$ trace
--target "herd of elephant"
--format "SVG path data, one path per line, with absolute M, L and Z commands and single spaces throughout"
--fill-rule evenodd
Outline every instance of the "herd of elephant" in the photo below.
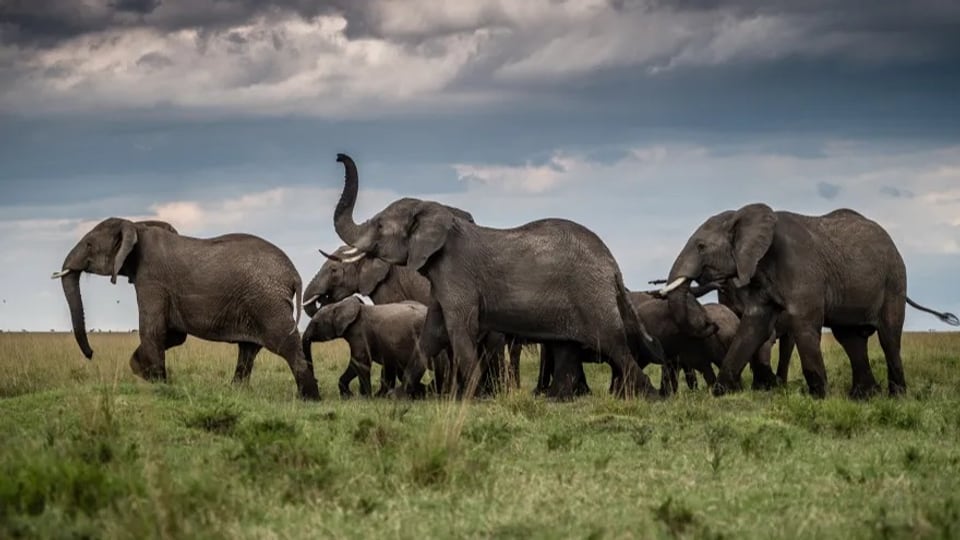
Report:
M 585 226 L 565 219 L 543 219 L 502 230 L 477 224 L 469 212 L 436 202 L 403 197 L 361 224 L 353 219 L 360 184 L 356 164 L 348 155 L 337 154 L 345 169 L 345 185 L 333 214 L 335 231 L 345 244 L 332 253 L 305 289 L 291 260 L 277 246 L 250 234 L 230 234 L 203 240 L 182 235 L 168 223 L 110 218 L 99 223 L 76 244 L 53 277 L 61 280 L 77 342 L 88 360 L 93 356 L 86 333 L 79 279 L 82 272 L 128 278 L 137 292 L 140 343 L 129 359 L 133 372 L 147 380 L 166 380 L 165 352 L 193 337 L 239 345 L 234 382 L 248 381 L 258 353 L 263 347 L 287 360 L 302 399 L 320 399 L 311 353 L 311 343 L 342 338 L 349 343 L 350 358 L 339 382 L 340 395 L 349 397 L 352 380 L 359 379 L 360 394 L 371 395 L 371 364 L 382 365 L 379 395 L 420 397 L 431 394 L 465 397 L 491 394 L 509 386 L 519 386 L 519 359 L 522 346 L 539 343 L 541 363 L 535 392 L 563 400 L 589 392 L 583 362 L 607 363 L 611 369 L 610 392 L 618 396 L 659 398 L 677 391 L 679 370 L 690 388 L 696 388 L 698 372 L 716 396 L 741 389 L 741 374 L 749 362 L 754 389 L 769 389 L 785 382 L 795 347 L 810 395 L 826 396 L 827 378 L 820 344 L 822 329 L 829 327 L 849 358 L 852 372 L 851 398 L 867 398 L 881 391 L 867 356 L 867 339 L 876 332 L 885 357 L 889 395 L 900 395 L 907 389 L 900 352 L 906 304 L 934 315 L 949 325 L 960 325 L 957 316 L 923 307 L 907 297 L 905 262 L 885 229 L 853 210 L 841 209 L 819 216 L 806 216 L 755 203 L 711 216 L 695 230 L 677 256 L 661 289 L 644 292 L 627 291 L 619 266 L 604 242 Z M 651 363 L 662 366 L 659 390 L 642 370 Z M 780 354 L 776 375 L 771 368 L 771 347 L 778 339 Z M 311 319 L 301 338 L 298 328 L 302 308 Z M 716 290 L 719 302 L 703 304 L 697 298 Z M 430 369 L 430 384 L 422 383 Z

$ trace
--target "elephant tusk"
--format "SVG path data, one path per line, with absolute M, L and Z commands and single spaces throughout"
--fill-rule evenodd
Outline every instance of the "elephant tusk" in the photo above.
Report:
M 66 269 L 54 273 L 52 274 L 51 279 L 59 279 L 67 275 L 72 271 L 68 269 Z
M 336 255 L 330 254 L 321 249 L 317 250 L 326 258 L 330 260 L 338 262 L 342 262 L 342 259 Z
M 347 255 L 347 256 L 356 254 L 361 251 L 357 248 L 349 245 L 349 249 L 343 251 L 343 255 Z
M 685 282 L 687 278 L 683 277 L 679 277 L 672 282 L 660 289 L 659 293 L 662 295 L 665 295 L 679 287 Z
M 353 263 L 358 261 L 362 259 L 366 256 L 366 254 L 361 252 L 357 255 L 342 260 L 343 263 Z
M 309 306 L 317 302 L 320 296 L 319 295 L 315 295 L 303 301 L 302 304 L 304 306 Z

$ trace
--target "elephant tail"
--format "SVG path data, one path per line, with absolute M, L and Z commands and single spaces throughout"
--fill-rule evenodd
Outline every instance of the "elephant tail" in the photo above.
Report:
M 638 314 L 629 300 L 628 292 L 623 281 L 622 275 L 618 270 L 615 277 L 616 285 L 617 307 L 624 325 L 629 348 L 636 361 L 642 365 L 650 363 L 664 365 L 665 355 L 661 343 L 647 332 Z
M 915 302 L 910 298 L 906 296 L 906 301 L 912 308 L 932 314 L 946 324 L 953 326 L 960 326 L 960 319 L 954 314 L 947 312 L 939 312 L 921 305 Z

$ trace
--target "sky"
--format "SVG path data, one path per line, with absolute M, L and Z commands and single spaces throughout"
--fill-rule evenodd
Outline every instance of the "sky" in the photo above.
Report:
M 440 201 L 466 209 L 486 226 L 508 227 L 545 217 L 572 218 L 598 233 L 618 259 L 629 289 L 646 289 L 648 280 L 664 277 L 689 234 L 709 216 L 753 202 L 811 215 L 850 207 L 878 221 L 891 233 L 907 264 L 909 295 L 923 304 L 960 314 L 960 121 L 960 4 L 954 0 L 895 2 L 809 0 L 482 0 L 438 2 L 431 0 L 1 0 L 0 22 L 0 330 L 68 330 L 70 317 L 58 282 L 49 279 L 74 243 L 97 222 L 109 216 L 164 219 L 189 236 L 208 237 L 230 232 L 254 233 L 278 245 L 291 257 L 306 283 L 324 261 L 316 249 L 338 247 L 331 216 L 344 176 L 335 154 L 346 151 L 358 162 L 361 184 L 357 218 L 366 218 L 396 198 L 408 196 Z M 90 329 L 131 329 L 138 325 L 133 286 L 87 275 L 81 281 Z M 908 309 L 907 330 L 947 329 L 930 315 Z

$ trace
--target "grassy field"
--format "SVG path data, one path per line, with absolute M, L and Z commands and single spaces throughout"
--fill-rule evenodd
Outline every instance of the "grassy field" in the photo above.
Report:
M 830 398 L 816 402 L 805 395 L 798 368 L 787 388 L 771 393 L 748 392 L 719 399 L 689 390 L 666 402 L 619 401 L 606 396 L 607 367 L 587 366 L 595 395 L 568 404 L 530 397 L 536 367 L 533 356 L 523 357 L 523 389 L 492 400 L 468 403 L 338 399 L 335 383 L 347 355 L 343 342 L 315 346 L 323 402 L 299 403 L 291 374 L 281 359 L 261 352 L 248 387 L 232 387 L 235 347 L 191 340 L 168 355 L 169 384 L 148 384 L 133 377 L 127 363 L 137 335 L 92 334 L 95 361 L 85 362 L 69 334 L 1 334 L 0 339 L 0 538 L 425 538 L 960 538 L 960 334 L 905 335 L 904 360 L 910 392 L 906 399 L 846 400 L 850 366 L 831 337 L 824 337 L 830 380 Z M 874 338 L 870 351 L 877 377 L 885 385 L 885 368 Z

